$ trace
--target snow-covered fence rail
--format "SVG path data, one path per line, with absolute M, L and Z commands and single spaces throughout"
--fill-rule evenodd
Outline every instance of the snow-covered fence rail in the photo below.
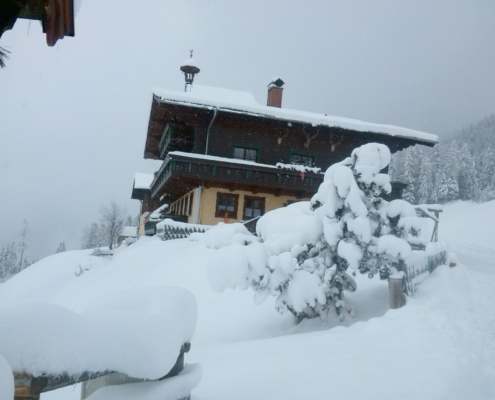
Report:
M 405 266 L 404 270 L 405 274 L 404 278 L 405 280 L 404 291 L 407 296 L 414 296 L 416 290 L 416 286 L 429 276 L 438 266 L 446 264 L 447 260 L 447 254 L 445 246 L 443 243 L 432 243 L 428 245 L 427 250 L 423 251 L 412 251 L 411 255 L 405 262 Z
M 405 305 L 405 295 L 410 297 L 414 296 L 417 286 L 423 281 L 440 265 L 445 265 L 447 262 L 447 250 L 444 243 L 439 242 L 428 244 L 425 250 L 416 251 L 412 251 L 411 255 L 402 263 L 399 273 L 389 278 L 390 302 L 390 308 L 399 308 Z
M 203 233 L 212 227 L 208 225 L 191 224 L 174 221 L 170 219 L 168 219 L 161 222 L 156 225 L 156 235 L 161 237 L 163 241 L 164 240 L 170 240 L 188 238 L 191 234 L 196 232 Z

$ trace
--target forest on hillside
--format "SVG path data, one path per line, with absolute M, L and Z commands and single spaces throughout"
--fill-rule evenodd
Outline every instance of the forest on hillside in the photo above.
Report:
M 390 168 L 390 174 L 393 181 L 399 181 L 409 184 L 402 197 L 413 204 L 424 204 L 445 203 L 458 200 L 470 200 L 478 202 L 483 202 L 495 199 L 495 115 L 492 114 L 478 123 L 465 128 L 451 137 L 441 140 L 439 144 L 433 148 L 422 146 L 416 146 L 394 154 Z

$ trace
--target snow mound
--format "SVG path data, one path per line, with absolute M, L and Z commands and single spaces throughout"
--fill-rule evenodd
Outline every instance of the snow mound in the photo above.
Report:
M 316 243 L 322 233 L 322 227 L 321 222 L 316 219 L 312 210 L 311 210 L 309 202 L 303 201 L 291 204 L 286 207 L 274 210 L 267 213 L 259 219 L 256 228 L 257 234 L 265 243 L 271 254 L 278 254 L 285 251 L 290 251 L 296 244 L 301 246 L 307 243 Z
M 183 289 L 171 287 L 152 287 L 144 289 L 136 289 L 112 293 L 96 300 L 81 314 L 56 305 L 39 303 L 14 305 L 0 309 L 0 354 L 4 355 L 15 372 L 24 371 L 35 376 L 46 374 L 58 375 L 62 374 L 77 375 L 88 371 L 93 372 L 109 370 L 121 372 L 136 378 L 157 379 L 167 374 L 176 362 L 182 344 L 190 341 L 194 332 L 197 313 L 196 301 L 191 293 Z M 33 326 L 37 333 L 33 338 Z

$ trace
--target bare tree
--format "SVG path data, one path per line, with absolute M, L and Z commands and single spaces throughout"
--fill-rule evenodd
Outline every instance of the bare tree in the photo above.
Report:
M 104 228 L 105 238 L 109 246 L 110 251 L 116 242 L 118 237 L 121 232 L 124 225 L 125 216 L 126 212 L 125 207 L 121 207 L 114 199 L 107 205 L 102 205 L 100 208 L 101 224 Z

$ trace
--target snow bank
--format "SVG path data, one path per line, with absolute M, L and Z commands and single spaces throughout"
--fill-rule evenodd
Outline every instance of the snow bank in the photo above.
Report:
M 396 310 L 390 310 L 381 318 L 375 318 L 344 328 L 320 330 L 322 325 L 313 325 L 313 332 L 198 349 L 195 355 L 204 365 L 205 371 L 202 383 L 193 394 L 199 398 L 250 400 L 258 397 L 284 400 L 333 398 L 351 400 L 373 399 L 436 400 L 442 399 L 461 400 L 471 399 L 492 400 L 495 394 L 490 385 L 494 378 L 493 359 L 485 358 L 484 354 L 491 345 L 482 340 L 478 319 L 493 314 L 491 308 L 478 308 L 476 301 L 479 288 L 467 269 L 461 266 L 458 270 L 440 267 L 419 288 L 417 297 L 409 300 L 406 307 Z M 369 302 L 376 302 L 382 293 L 375 292 L 363 297 L 359 307 Z M 386 282 L 374 281 L 383 285 L 383 295 L 388 296 Z M 359 295 L 359 291 L 350 295 Z
M 186 364 L 183 370 L 179 375 L 160 381 L 145 382 L 133 383 L 103 387 L 87 398 L 87 400 L 177 400 L 186 398 L 190 393 L 192 389 L 196 388 L 201 379 L 202 371 L 200 364 Z
M 182 344 L 190 341 L 194 332 L 197 313 L 197 306 L 193 295 L 184 289 L 169 287 L 153 287 L 112 293 L 97 299 L 81 314 L 56 305 L 39 303 L 31 304 L 21 304 L 0 309 L 0 352 L 9 362 L 13 370 L 17 372 L 24 371 L 37 377 L 43 373 L 57 375 L 62 374 L 77 375 L 87 371 L 118 371 L 136 378 L 157 379 L 167 374 L 176 362 Z M 32 336 L 35 328 L 36 335 Z
M 191 234 L 190 239 L 194 241 L 201 241 L 207 248 L 218 249 L 234 243 L 242 243 L 246 242 L 250 243 L 256 239 L 247 229 L 242 223 L 226 224 L 222 222 L 210 228 L 204 233 L 195 233 Z M 203 230 L 205 226 L 199 225 L 199 226 Z
M 6 359 L 0 354 L 0 399 L 10 400 L 14 398 L 14 381 L 12 369 Z

